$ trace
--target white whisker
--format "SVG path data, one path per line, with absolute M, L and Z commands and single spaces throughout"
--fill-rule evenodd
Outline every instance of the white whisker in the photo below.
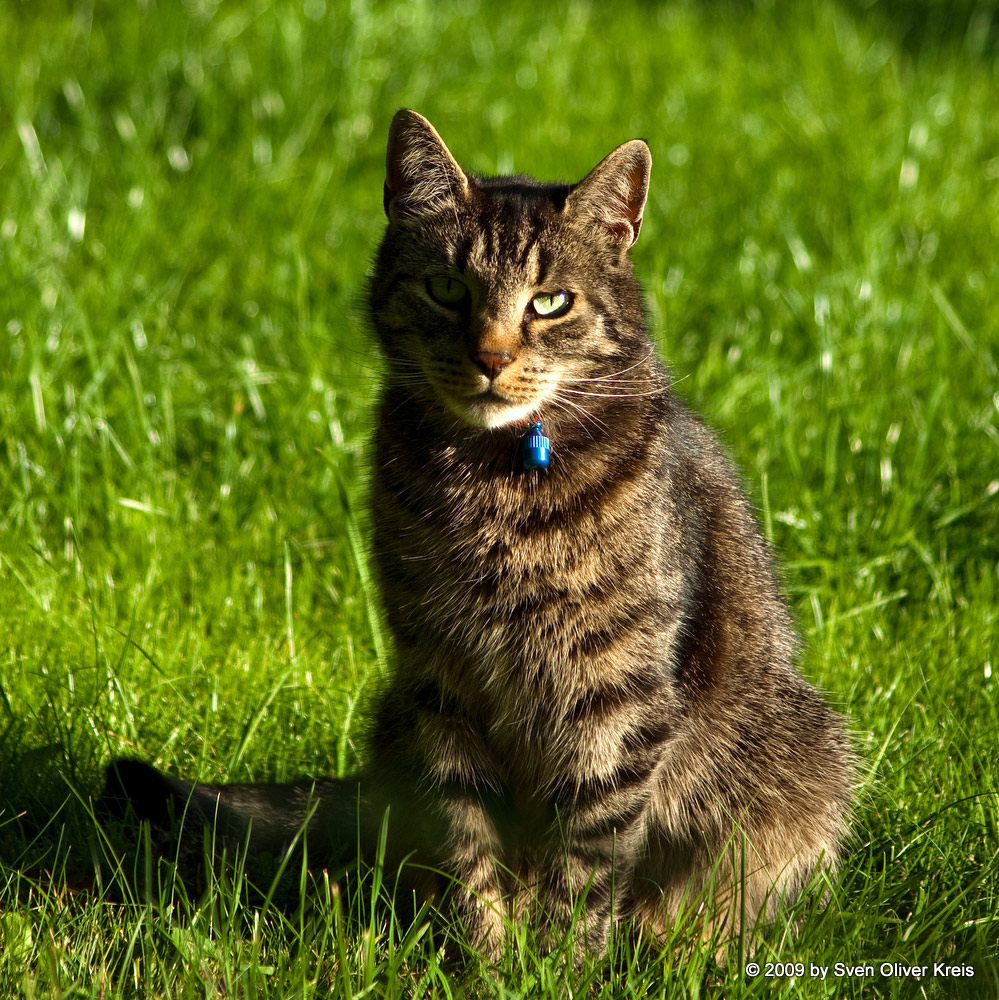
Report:
M 614 379 L 606 377 L 599 377 L 587 378 L 579 377 L 577 378 L 561 378 L 559 382 L 589 383 L 598 382 L 605 385 L 630 385 L 659 384 L 660 380 L 655 378 L 633 379 Z
M 565 387 L 561 387 L 561 392 L 571 393 L 575 395 L 580 395 L 605 398 L 618 398 L 622 399 L 658 395 L 669 391 L 668 386 L 659 386 L 658 388 L 644 392 L 597 393 Z
M 562 397 L 557 390 L 549 397 L 549 401 L 559 408 L 568 411 L 576 420 L 580 426 L 585 428 L 583 417 L 595 427 L 607 431 L 607 424 L 594 414 L 589 412 L 583 405 L 576 401 Z
M 606 374 L 608 375 L 576 378 L 564 378 L 560 381 L 600 381 L 616 379 L 617 376 L 622 375 L 645 363 L 654 356 L 656 350 L 652 349 L 646 356 L 627 367 L 618 371 Z

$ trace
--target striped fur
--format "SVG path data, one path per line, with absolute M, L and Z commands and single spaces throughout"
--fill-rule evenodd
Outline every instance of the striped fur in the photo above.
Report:
M 638 233 L 648 185 L 649 153 L 638 139 L 617 149 L 577 186 L 465 175 L 425 119 L 403 110 L 392 125 L 388 172 L 405 212 L 387 202 L 390 224 L 378 256 L 368 301 L 390 371 L 380 411 L 374 497 L 376 562 L 400 668 L 372 741 L 382 770 L 409 772 L 447 818 L 447 848 L 432 859 L 470 887 L 463 906 L 470 915 L 511 894 L 503 871 L 537 888 L 542 909 L 558 918 L 584 890 L 590 943 L 599 946 L 613 917 L 632 911 L 662 927 L 697 902 L 713 872 L 714 920 L 733 927 L 735 913 L 775 906 L 782 887 L 795 892 L 819 860 L 835 863 L 850 796 L 849 755 L 841 724 L 793 668 L 796 640 L 766 551 L 736 477 L 710 434 L 677 400 L 645 330 L 640 293 L 627 253 Z M 555 457 L 546 472 L 522 471 L 517 459 L 524 418 L 542 417 Z M 426 280 L 440 273 L 461 280 L 470 292 L 456 309 L 433 302 Z M 532 295 L 559 289 L 573 293 L 572 309 L 553 321 L 531 315 Z M 476 368 L 473 355 L 484 349 L 513 357 L 494 380 Z M 746 843 L 749 857 L 737 865 L 725 856 Z M 481 916 L 483 941 L 493 941 L 490 921 Z M 436 193 L 422 212 L 422 191 Z
M 559 930 L 584 895 L 585 946 L 601 949 L 612 921 L 631 916 L 662 932 L 684 914 L 699 913 L 706 933 L 737 931 L 742 916 L 773 915 L 781 899 L 795 896 L 817 865 L 835 865 L 850 805 L 851 760 L 842 724 L 793 667 L 796 639 L 767 552 L 735 474 L 710 433 L 676 397 L 645 329 L 640 292 L 628 254 L 641 225 L 652 159 L 639 139 L 620 146 L 576 186 L 464 173 L 428 121 L 401 110 L 391 128 L 384 200 L 390 223 L 376 259 L 368 303 L 389 372 L 380 405 L 373 493 L 375 562 L 398 667 L 373 723 L 370 770 L 359 778 L 368 831 L 391 804 L 390 850 L 454 876 L 449 898 L 483 951 L 496 955 L 510 914 Z M 359 787 L 329 782 L 309 790 L 321 802 L 310 832 L 338 844 L 358 818 L 345 804 Z M 268 815 L 269 799 L 248 805 L 248 790 L 175 784 L 174 794 L 192 794 L 225 816 Z M 542 418 L 554 452 L 547 471 L 524 471 L 518 455 L 527 420 Z M 569 310 L 552 319 L 537 314 L 535 295 L 570 293 Z

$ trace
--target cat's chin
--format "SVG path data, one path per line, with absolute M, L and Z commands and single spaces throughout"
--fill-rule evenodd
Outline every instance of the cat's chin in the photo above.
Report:
M 471 400 L 450 404 L 449 409 L 473 426 L 485 429 L 496 429 L 524 422 L 536 416 L 538 411 L 538 401 L 521 404 L 510 403 L 493 395 L 485 395 Z

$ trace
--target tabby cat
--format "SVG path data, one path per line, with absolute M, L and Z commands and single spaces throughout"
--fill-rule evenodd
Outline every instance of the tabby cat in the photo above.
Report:
M 190 785 L 134 762 L 120 761 L 108 772 L 112 795 L 128 798 L 142 814 L 165 820 L 167 799 L 185 802 L 189 819 L 222 818 L 231 835 L 272 847 L 288 842 L 308 816 L 309 861 L 342 861 L 360 836 L 372 842 L 388 805 L 390 862 L 412 858 L 448 874 L 449 898 L 479 949 L 493 957 L 502 946 L 505 917 L 530 919 L 542 932 L 564 928 L 576 900 L 584 898 L 581 947 L 601 950 L 612 922 L 631 917 L 655 931 L 695 914 L 706 934 L 729 934 L 798 895 L 817 865 L 835 866 L 851 798 L 851 758 L 842 724 L 794 668 L 796 641 L 771 563 L 736 475 L 712 436 L 675 395 L 645 328 L 641 295 L 628 253 L 639 233 L 652 168 L 649 148 L 639 139 L 616 148 L 578 185 L 467 174 L 425 118 L 403 109 L 390 125 L 384 198 L 388 227 L 377 256 L 367 300 L 389 371 L 380 403 L 373 490 L 374 558 L 398 665 L 375 718 L 367 769 L 359 778 L 266 786 Z M 438 894 L 433 875 L 414 876 L 421 893 Z

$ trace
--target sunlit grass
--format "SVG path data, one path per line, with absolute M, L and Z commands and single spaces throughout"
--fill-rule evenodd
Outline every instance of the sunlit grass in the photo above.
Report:
M 542 18 L 531 4 L 352 3 L 192 3 L 5 5 L 0 14 L 0 490 L 0 994 L 35 996 L 521 996 L 875 996 L 996 996 L 999 883 L 996 767 L 999 568 L 999 141 L 995 11 L 990 5 L 570 3 Z M 785 585 L 806 640 L 803 667 L 848 717 L 863 759 L 856 820 L 842 876 L 830 885 L 830 905 L 767 930 L 755 956 L 758 962 L 972 964 L 975 978 L 777 980 L 745 976 L 738 953 L 723 968 L 680 927 L 666 948 L 619 935 L 609 957 L 576 970 L 520 926 L 499 970 L 487 971 L 447 929 L 363 903 L 391 893 L 392 873 L 346 900 L 313 883 L 299 910 L 263 905 L 229 871 L 191 896 L 140 842 L 122 878 L 88 809 L 107 759 L 125 753 L 201 780 L 253 780 L 350 771 L 364 761 L 364 720 L 387 660 L 363 556 L 368 441 L 379 371 L 359 306 L 367 263 L 379 234 L 386 125 L 400 105 L 426 113 L 467 168 L 578 179 L 617 143 L 641 134 L 654 150 L 652 191 L 635 257 L 654 330 L 684 395 L 720 430 L 781 556 Z

